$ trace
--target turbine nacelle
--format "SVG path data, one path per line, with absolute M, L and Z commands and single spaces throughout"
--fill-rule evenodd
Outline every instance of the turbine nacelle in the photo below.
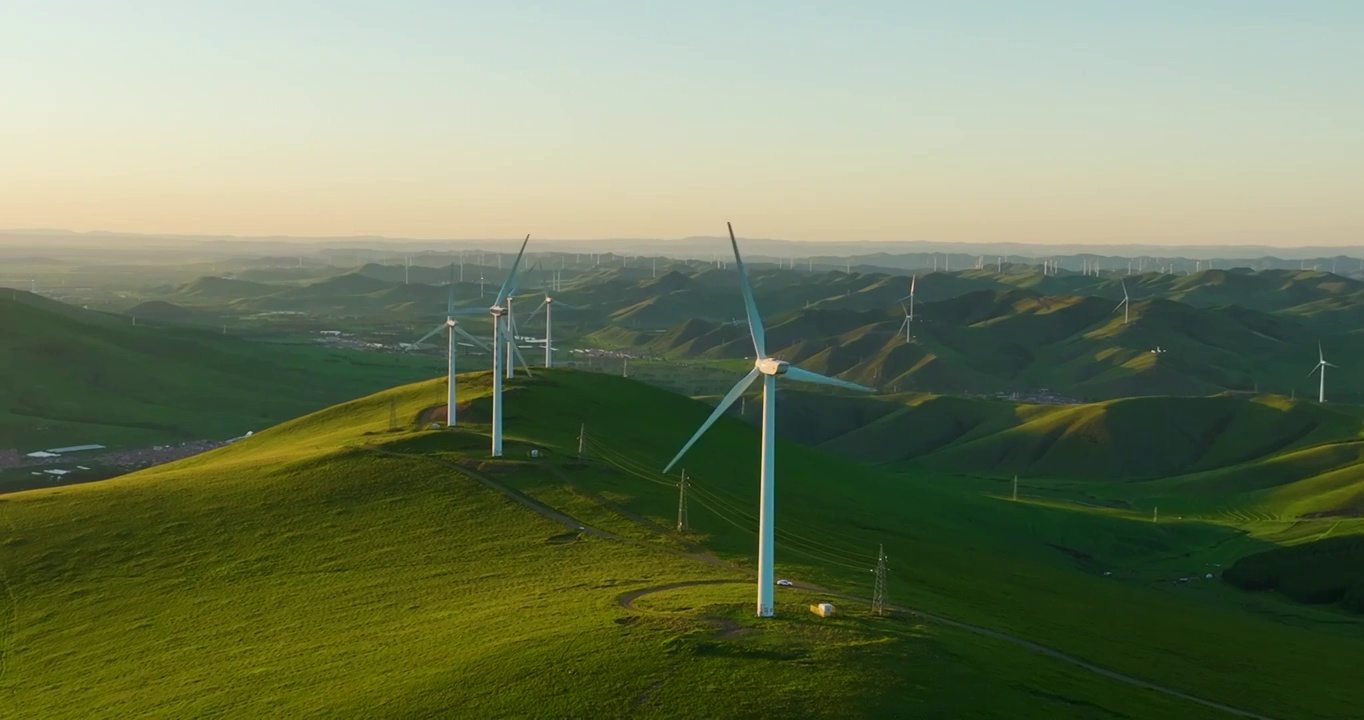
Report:
M 753 363 L 757 371 L 764 375 L 775 376 L 787 374 L 790 363 L 773 358 L 760 358 Z

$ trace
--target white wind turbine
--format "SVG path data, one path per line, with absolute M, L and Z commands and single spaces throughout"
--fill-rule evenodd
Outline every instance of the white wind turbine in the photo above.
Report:
M 912 340 L 912 324 L 914 316 L 914 305 L 916 282 L 916 275 L 912 275 L 910 293 L 906 298 L 901 298 L 901 303 L 905 313 L 905 319 L 897 333 L 902 330 L 905 332 L 905 338 L 907 343 Z M 909 303 L 907 307 L 902 304 L 905 299 L 909 299 Z
M 463 337 L 478 346 L 487 349 L 487 345 L 464 330 L 455 319 L 454 276 L 454 267 L 452 263 L 451 268 L 451 277 L 447 302 L 447 318 L 416 342 L 408 346 L 409 348 L 417 346 L 444 329 L 448 334 L 448 346 L 447 411 L 447 427 L 456 426 L 456 381 L 457 335 Z
M 575 310 L 580 308 L 566 303 L 556 302 L 549 288 L 546 288 L 544 300 L 527 318 L 528 324 L 542 309 L 545 313 L 546 318 L 545 339 L 545 356 L 544 363 L 546 368 L 552 368 L 553 356 L 552 308 L 557 305 L 566 309 Z
M 754 368 L 730 390 L 708 418 L 664 470 L 665 475 L 716 421 L 761 376 L 763 380 L 763 417 L 761 435 L 760 476 L 760 507 L 758 565 L 757 617 L 773 616 L 774 581 L 775 422 L 776 378 L 782 376 L 799 381 L 873 392 L 870 388 L 804 370 L 767 355 L 764 330 L 731 225 L 729 229 L 755 353 Z
M 1119 309 L 1123 309 L 1124 313 L 1124 325 L 1129 323 L 1130 298 L 1128 292 L 1125 286 L 1125 280 L 1120 279 L 1124 295 L 1123 299 L 1115 308 L 1113 312 L 1115 312 Z
M 1319 403 L 1325 403 L 1324 398 L 1326 367 L 1339 367 L 1331 363 L 1325 361 L 1323 351 L 1320 343 L 1318 343 L 1319 353 L 1319 361 L 1309 373 L 1309 376 L 1314 373 L 1320 371 Z
M 529 369 L 521 355 L 517 340 L 517 329 L 513 309 L 514 294 L 517 289 L 513 283 L 512 295 L 506 296 L 506 319 L 505 323 L 508 338 L 507 345 L 507 354 L 508 362 L 506 368 L 506 378 L 515 378 L 515 363 L 511 360 L 515 358 L 521 358 L 523 366 L 527 366 L 527 371 L 529 375 Z M 539 262 L 531 269 L 531 273 L 539 266 Z
M 509 295 L 513 291 L 515 277 L 529 239 L 528 233 L 494 304 L 489 310 L 493 320 L 493 365 L 492 369 L 493 381 L 493 399 L 492 442 L 491 453 L 493 457 L 501 457 L 503 442 L 503 406 L 502 392 L 503 386 L 502 367 L 500 363 L 505 362 L 509 364 L 514 361 L 512 355 L 520 355 L 506 323 L 502 321 L 503 315 L 508 313 Z M 507 357 L 503 358 L 500 349 L 504 340 L 513 340 L 507 344 Z

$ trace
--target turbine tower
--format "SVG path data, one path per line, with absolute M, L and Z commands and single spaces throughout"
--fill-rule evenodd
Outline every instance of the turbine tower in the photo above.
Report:
M 1325 403 L 1324 398 L 1326 367 L 1339 367 L 1326 361 L 1325 362 L 1323 350 L 1319 342 L 1319 361 L 1309 373 L 1309 376 L 1314 373 L 1320 371 L 1319 403 Z
M 502 397 L 503 381 L 500 362 L 512 362 L 511 357 L 503 358 L 499 352 L 504 335 L 509 335 L 504 327 L 502 316 L 507 313 L 508 298 L 514 287 L 515 276 L 530 236 L 528 234 L 494 303 L 490 308 L 493 324 L 493 365 L 492 369 L 493 381 L 493 405 L 491 455 L 495 457 L 502 457 L 503 401 Z M 520 354 L 513 343 L 509 348 Z
M 768 355 L 764 330 L 731 225 L 729 231 L 755 352 L 754 368 L 732 388 L 708 418 L 663 471 L 666 475 L 697 441 L 760 376 L 763 380 L 763 412 L 760 459 L 760 497 L 757 599 L 756 612 L 758 617 L 772 617 L 774 610 L 774 550 L 776 378 L 782 375 L 792 380 L 873 392 L 870 388 L 807 371 Z
M 415 347 L 442 330 L 448 332 L 447 383 L 447 427 L 453 427 L 456 423 L 456 378 L 457 335 L 465 338 L 475 344 L 486 349 L 487 345 L 471 335 L 461 327 L 455 319 L 454 296 L 454 267 L 452 263 L 451 268 L 451 279 L 447 301 L 447 319 L 410 346 Z
M 1125 286 L 1125 280 L 1119 279 L 1122 286 L 1124 297 L 1122 301 L 1115 307 L 1114 312 L 1121 308 L 1124 312 L 1124 325 L 1128 324 L 1129 319 L 1130 299 L 1128 292 Z

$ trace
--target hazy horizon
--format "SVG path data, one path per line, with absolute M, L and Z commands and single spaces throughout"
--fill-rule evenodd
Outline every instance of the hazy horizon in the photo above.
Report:
M 192 7 L 158 0 L 132 8 L 89 3 L 11 8 L 0 35 L 7 99 L 0 130 L 0 226 L 139 234 L 336 239 L 365 236 L 420 241 L 496 238 L 665 240 L 722 234 L 728 219 L 741 236 L 817 242 L 1009 243 L 1047 245 L 1352 247 L 1364 244 L 1364 216 L 1354 196 L 1364 183 L 1364 149 L 1354 136 L 1364 110 L 1351 68 L 1364 67 L 1364 7 L 1337 2 L 1148 3 L 1127 8 L 1051 0 L 1022 8 L 995 1 L 948 9 L 933 4 L 873 2 L 830 10 L 805 4 L 699 2 L 672 9 L 609 1 L 518 8 L 461 2 L 315 4 L 296 1 Z

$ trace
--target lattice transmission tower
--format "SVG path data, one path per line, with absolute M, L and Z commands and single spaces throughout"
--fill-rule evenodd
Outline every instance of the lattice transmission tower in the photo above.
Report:
M 677 519 L 677 532 L 685 532 L 688 530 L 688 525 L 686 495 L 688 480 L 685 470 L 683 469 L 679 483 L 679 493 Z
M 888 565 L 883 546 L 878 547 L 878 562 L 874 571 L 875 576 L 872 611 L 872 615 L 884 616 L 889 614 L 889 602 L 887 585 Z

